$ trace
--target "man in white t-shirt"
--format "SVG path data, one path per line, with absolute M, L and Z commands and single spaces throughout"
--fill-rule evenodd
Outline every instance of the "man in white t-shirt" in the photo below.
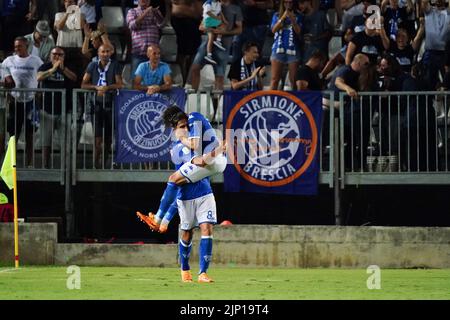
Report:
M 23 37 L 17 37 L 14 42 L 14 48 L 15 54 L 6 58 L 2 64 L 5 81 L 10 82 L 14 82 L 16 88 L 27 89 L 34 89 L 38 87 L 37 74 L 38 69 L 43 63 L 39 57 L 33 55 L 29 55 L 27 48 L 27 40 Z M 37 114 L 37 106 L 34 99 L 35 92 L 11 91 L 11 95 L 8 118 L 8 131 L 10 136 L 14 135 L 19 139 L 22 127 L 25 123 L 26 158 L 27 166 L 31 165 L 33 145 L 33 115 Z

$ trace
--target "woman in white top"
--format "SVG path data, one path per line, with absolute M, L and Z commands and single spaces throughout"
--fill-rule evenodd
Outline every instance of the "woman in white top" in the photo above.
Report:
M 88 62 L 83 57 L 81 50 L 83 43 L 83 29 L 86 22 L 84 14 L 81 13 L 80 9 L 76 4 L 76 0 L 64 0 L 65 12 L 60 12 L 55 15 L 55 21 L 54 26 L 58 33 L 56 45 L 64 48 L 65 54 L 65 65 L 75 72 L 78 79 L 81 79 L 84 69 Z
M 57 41 L 56 45 L 66 48 L 82 48 L 83 38 L 82 31 L 86 22 L 84 15 L 81 13 L 80 9 L 76 4 L 76 0 L 64 0 L 64 5 L 67 12 L 60 12 L 55 15 L 55 28 L 58 32 Z

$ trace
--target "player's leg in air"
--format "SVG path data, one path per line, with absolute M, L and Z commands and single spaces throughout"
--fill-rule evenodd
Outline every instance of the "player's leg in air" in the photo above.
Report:
M 177 198 L 179 187 L 187 183 L 193 183 L 205 178 L 221 172 L 225 169 L 226 163 L 226 158 L 221 155 L 221 159 L 217 162 L 213 162 L 213 159 L 226 150 L 226 144 L 220 142 L 218 147 L 211 152 L 202 156 L 196 157 L 193 158 L 190 163 L 186 163 L 177 171 L 170 176 L 165 190 L 161 199 L 159 208 L 156 214 L 150 212 L 147 216 L 137 211 L 137 216 L 150 227 L 152 231 L 157 231 L 161 233 L 165 233 L 171 220 L 178 213 Z M 179 172 L 183 169 L 185 176 Z M 212 162 L 214 163 L 211 165 L 207 165 Z
M 159 208 L 156 214 L 150 212 L 147 216 L 137 211 L 137 216 L 150 227 L 152 231 L 157 231 L 162 233 L 166 232 L 169 224 L 171 220 L 176 213 L 176 201 L 179 187 L 186 183 L 194 183 L 206 177 L 212 176 L 225 170 L 227 159 L 223 154 L 226 149 L 226 144 L 218 141 L 216 148 L 210 152 L 201 156 L 194 157 L 191 161 L 185 163 L 174 173 L 170 176 L 165 190 L 161 199 Z M 188 115 L 176 107 L 171 107 L 164 112 L 163 117 L 166 126 L 170 126 L 174 128 L 174 134 L 178 140 L 187 139 L 188 129 Z

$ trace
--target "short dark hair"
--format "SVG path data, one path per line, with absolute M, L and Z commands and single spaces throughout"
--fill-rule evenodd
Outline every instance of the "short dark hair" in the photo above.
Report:
M 28 42 L 27 38 L 26 38 L 23 36 L 19 36 L 15 38 L 14 41 L 14 42 L 19 41 L 20 41 L 24 42 L 28 44 Z
M 64 52 L 65 54 L 65 51 L 63 47 L 59 46 L 54 46 L 50 51 L 51 53 L 54 49 L 58 49 Z
M 252 47 L 257 47 L 258 49 L 258 44 L 256 42 L 252 41 L 248 41 L 244 43 L 242 47 L 242 53 L 244 53 L 250 49 Z
M 315 50 L 311 55 L 309 59 L 318 59 L 323 62 L 327 60 L 327 58 L 325 54 L 321 51 L 319 50 Z
M 177 106 L 175 105 L 170 105 L 164 112 L 162 118 L 163 116 L 163 121 L 165 126 L 167 127 L 171 127 L 175 128 L 177 124 L 180 120 L 186 119 L 187 121 L 188 117 L 187 114 Z

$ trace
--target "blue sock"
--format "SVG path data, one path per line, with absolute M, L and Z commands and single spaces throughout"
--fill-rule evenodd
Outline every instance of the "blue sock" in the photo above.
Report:
M 168 210 L 164 216 L 164 220 L 170 222 L 174 216 L 178 213 L 178 206 L 176 200 L 171 204 L 171 205 Z
M 176 202 L 177 193 L 178 195 L 179 186 L 178 186 L 174 183 L 170 182 L 169 181 L 162 197 L 160 201 L 160 206 L 158 210 L 157 215 L 162 215 L 161 219 L 175 200 Z
M 206 272 L 209 266 L 212 256 L 212 251 L 213 237 L 211 236 L 202 236 L 201 239 L 199 247 L 199 265 L 200 269 L 199 274 L 202 273 Z
M 181 270 L 186 271 L 186 270 L 190 270 L 189 262 L 189 258 L 192 246 L 192 242 L 188 243 L 184 242 L 181 238 L 179 244 L 179 254 L 180 258 Z

